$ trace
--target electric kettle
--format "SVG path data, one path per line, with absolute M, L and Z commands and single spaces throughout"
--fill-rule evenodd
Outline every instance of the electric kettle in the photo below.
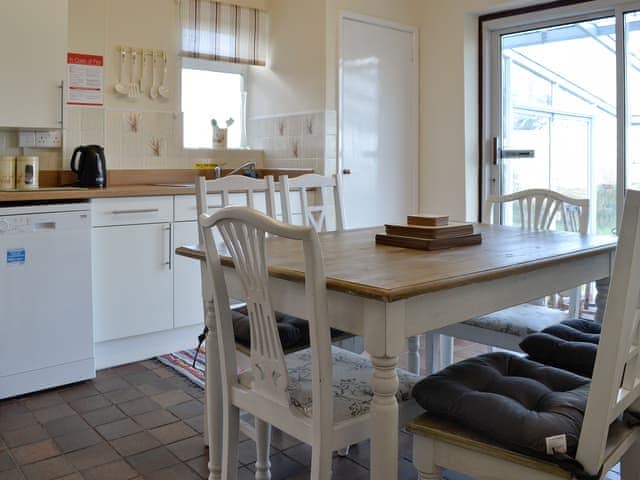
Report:
M 78 175 L 78 179 L 75 185 L 82 187 L 99 187 L 101 188 L 106 186 L 106 161 L 103 147 L 98 145 L 78 146 L 74 151 L 71 158 L 71 170 Z

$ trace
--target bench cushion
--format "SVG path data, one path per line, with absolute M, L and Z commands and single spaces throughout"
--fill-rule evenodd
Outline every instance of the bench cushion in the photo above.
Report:
M 559 310 L 537 305 L 527 304 L 523 304 L 489 314 L 473 318 L 464 322 L 469 325 L 519 337 L 524 337 L 529 334 L 537 332 L 567 319 L 567 313 Z
M 584 377 L 507 353 L 497 352 L 468 359 L 452 365 L 420 382 L 414 387 L 413 394 L 419 404 L 428 412 L 452 420 L 501 444 L 546 455 L 546 437 L 566 434 L 568 454 L 575 455 L 586 404 L 590 380 Z
M 278 330 L 283 350 L 288 351 L 306 347 L 309 346 L 310 339 L 308 321 L 303 319 L 276 311 L 275 313 Z M 231 311 L 235 338 L 237 343 L 247 348 L 251 347 L 250 334 L 250 322 L 247 307 L 244 306 Z M 344 332 L 335 329 L 331 329 L 331 335 L 333 340 L 347 336 Z
M 520 347 L 531 359 L 544 364 L 567 370 L 591 378 L 594 368 L 601 328 L 597 323 L 581 319 L 566 321 L 548 328 L 539 333 L 529 335 L 520 343 Z
M 368 413 L 373 396 L 371 381 L 373 369 L 369 358 L 332 345 L 333 377 L 334 420 L 338 422 L 347 420 Z M 286 355 L 286 362 L 290 382 L 288 388 L 292 406 L 298 409 L 305 416 L 312 417 L 312 370 L 311 349 L 306 349 Z M 398 402 L 404 402 L 412 399 L 411 392 L 420 377 L 398 368 L 399 387 L 396 396 Z M 249 388 L 253 377 L 252 371 L 250 370 L 239 375 L 239 383 Z

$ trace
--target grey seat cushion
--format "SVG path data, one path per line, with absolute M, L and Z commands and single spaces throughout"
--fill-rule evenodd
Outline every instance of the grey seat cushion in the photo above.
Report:
M 430 413 L 442 416 L 507 447 L 546 455 L 546 437 L 565 434 L 568 455 L 575 455 L 587 400 L 590 381 L 584 377 L 507 353 L 499 352 L 471 358 L 452 365 L 420 382 L 414 387 L 413 394 L 418 403 Z
M 465 324 L 519 337 L 524 337 L 529 334 L 538 332 L 548 327 L 563 321 L 567 320 L 567 313 L 559 310 L 537 305 L 527 304 L 523 304 L 489 314 L 473 318 L 464 322 Z
M 303 319 L 276 311 L 275 313 L 278 330 L 283 350 L 293 350 L 309 346 L 310 339 L 308 321 Z M 247 306 L 232 310 L 232 320 L 234 329 L 234 333 L 236 342 L 249 349 L 251 345 L 250 334 L 250 321 L 248 315 Z M 335 329 L 331 329 L 331 334 L 333 340 L 348 336 L 344 332 Z
M 539 333 L 529 335 L 520 343 L 520 347 L 531 359 L 541 363 L 570 371 L 580 375 L 591 377 L 594 368 L 601 328 L 597 323 L 581 319 L 566 321 L 548 328 Z

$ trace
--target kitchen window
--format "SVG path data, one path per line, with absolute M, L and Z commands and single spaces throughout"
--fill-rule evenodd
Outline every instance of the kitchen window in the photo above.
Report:
M 211 120 L 215 119 L 219 127 L 225 127 L 227 122 L 230 118 L 234 122 L 229 126 L 227 136 L 227 148 L 240 148 L 246 145 L 244 132 L 245 120 L 245 104 L 246 94 L 244 84 L 244 75 L 242 66 L 221 65 L 217 62 L 185 58 L 183 62 L 181 78 L 183 125 L 183 144 L 186 149 L 212 148 L 212 127 Z

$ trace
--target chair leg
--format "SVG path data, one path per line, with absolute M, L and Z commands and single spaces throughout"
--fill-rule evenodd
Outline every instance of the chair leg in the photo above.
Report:
M 413 461 L 418 473 L 419 480 L 442 480 L 442 468 L 436 465 L 433 452 L 434 448 L 433 440 L 419 435 L 414 435 L 413 442 Z
M 576 318 L 580 316 L 581 287 L 577 287 L 571 290 L 570 296 L 569 307 L 569 318 Z
M 640 478 L 640 441 L 636 441 L 631 447 L 623 456 L 621 460 L 621 480 L 635 480 Z
M 330 480 L 332 472 L 332 451 L 329 444 L 324 445 L 320 444 L 321 445 L 312 445 L 312 452 L 311 473 L 310 480 Z
M 420 373 L 420 355 L 419 351 L 420 345 L 420 336 L 412 336 L 414 337 L 409 337 L 407 341 L 408 345 L 408 370 L 412 373 L 419 375 Z
M 444 335 L 440 335 L 440 367 L 444 368 L 454 363 L 454 338 L 449 336 Z
M 226 480 L 237 480 L 238 460 L 239 426 L 240 419 L 239 416 L 239 409 L 232 405 L 223 409 L 223 437 L 222 462 L 222 478 Z
M 256 444 L 257 459 L 255 465 L 256 469 L 255 476 L 255 480 L 270 480 L 271 478 L 270 466 L 271 466 L 269 458 L 271 435 L 271 425 L 255 417 Z
M 429 332 L 422 335 L 425 348 L 425 374 L 430 375 L 438 370 L 440 361 L 439 360 L 440 351 L 439 346 L 439 339 L 440 335 Z

